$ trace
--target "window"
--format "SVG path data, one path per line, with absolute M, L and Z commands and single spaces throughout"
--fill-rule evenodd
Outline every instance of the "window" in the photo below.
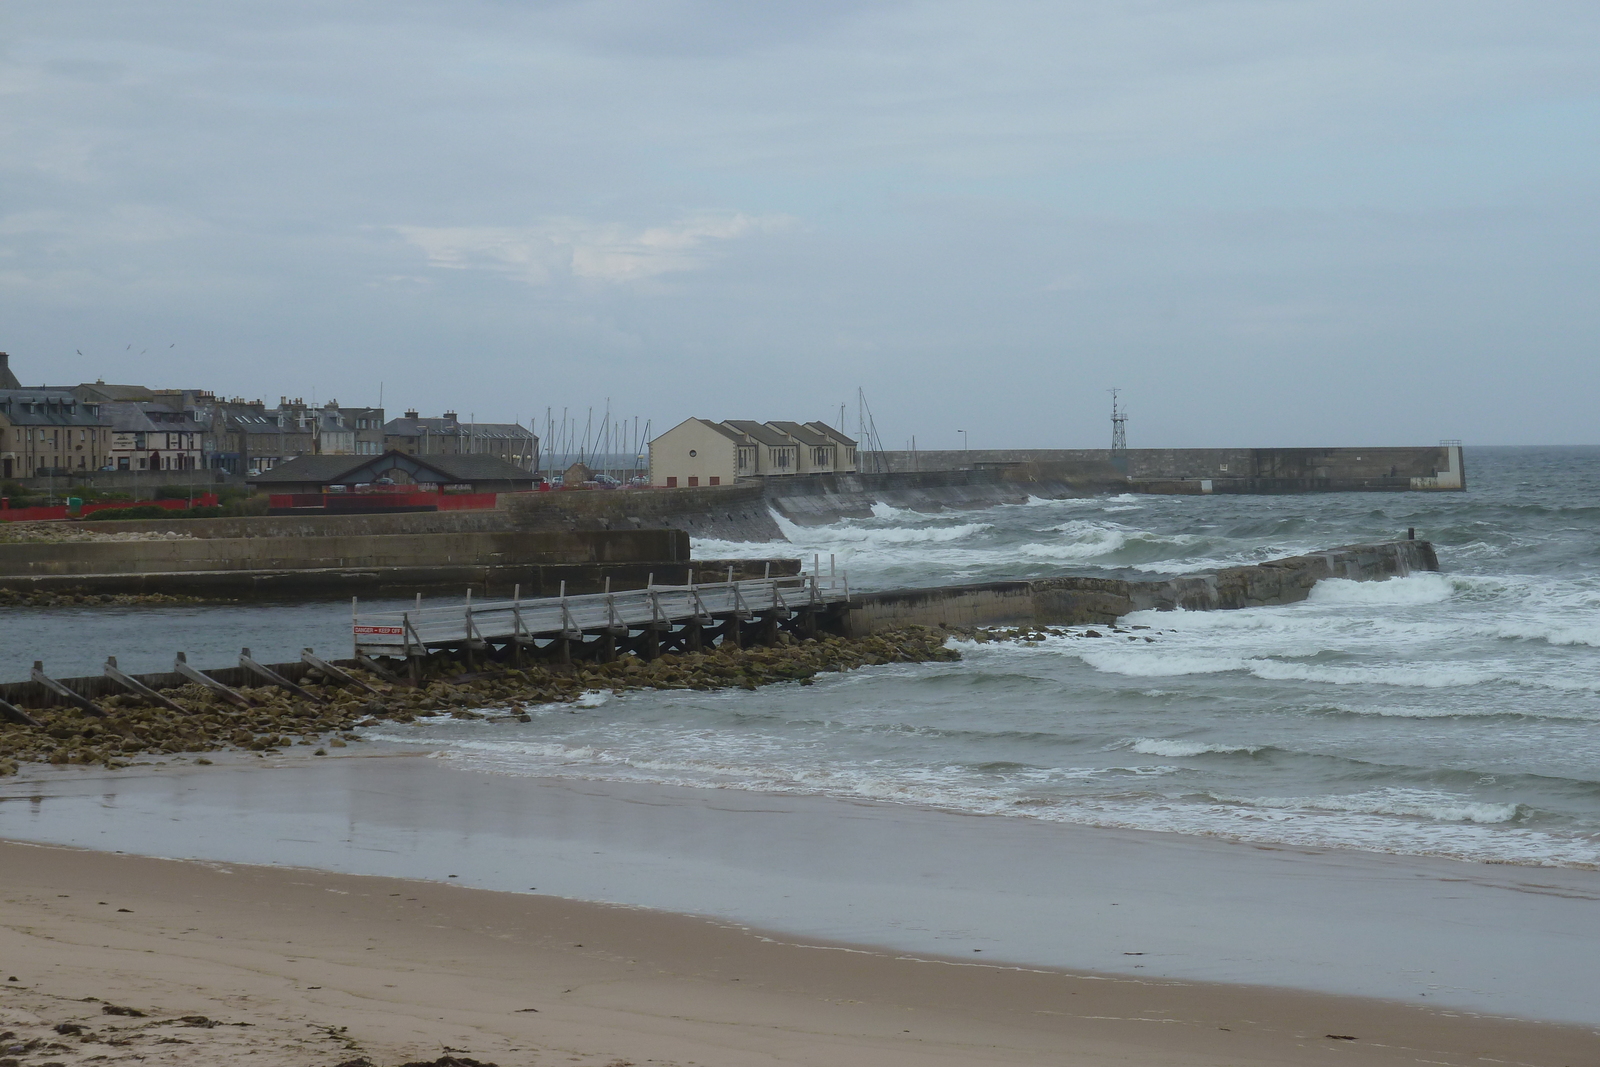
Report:
M 712 486 L 717 486 L 721 484 L 720 476 L 709 476 L 709 484 Z
M 670 488 L 674 488 L 678 486 L 678 481 L 677 477 L 668 477 L 666 480 L 666 486 Z
M 699 478 L 696 476 L 689 476 L 688 481 L 688 485 L 691 487 L 695 487 L 699 485 Z

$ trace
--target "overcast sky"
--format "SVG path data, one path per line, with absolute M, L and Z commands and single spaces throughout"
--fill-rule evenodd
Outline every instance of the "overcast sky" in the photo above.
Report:
M 864 388 L 887 446 L 973 446 L 1105 446 L 1109 386 L 1125 389 L 1131 446 L 1599 442 L 1600 3 L 1530 0 L 857 1 L 849 0 L 317 2 L 0 0 L 0 345 L 25 383 L 104 379 L 275 399 L 284 394 L 387 405 L 501 420 L 605 404 L 665 428 L 687 417 L 830 420 Z

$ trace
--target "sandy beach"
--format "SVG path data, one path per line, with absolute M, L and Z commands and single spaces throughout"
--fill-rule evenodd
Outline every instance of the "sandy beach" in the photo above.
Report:
M 1481 1017 L 1414 1006 L 1252 987 L 1122 979 L 932 960 L 800 942 L 692 917 L 405 880 L 179 861 L 4 843 L 4 921 L 0 923 L 4 1026 L 24 1040 L 37 1034 L 71 1050 L 36 1049 L 22 1062 L 107 1062 L 329 1065 L 362 1060 L 387 1065 L 457 1055 L 500 1064 L 1175 1064 L 1471 1063 L 1572 1064 L 1592 1062 L 1600 1042 L 1586 1029 Z M 139 1017 L 105 1014 L 108 1004 L 145 1013 Z M 56 1034 L 59 1023 L 83 1025 L 87 1034 Z
M 46 768 L 0 785 L 4 914 L 0 927 L 5 1029 L 63 1045 L 54 1024 L 87 1025 L 95 1054 L 150 1063 L 399 1064 L 459 1055 L 495 1063 L 827 1064 L 1020 1063 L 1102 1064 L 1504 1063 L 1574 1065 L 1600 1057 L 1588 993 L 1595 874 L 1253 848 L 1159 834 L 1135 834 L 956 816 L 898 805 L 501 776 L 462 770 L 440 760 L 378 755 L 142 767 L 120 772 Z M 102 1001 L 144 1012 L 140 1017 L 104 1015 Z M 251 1026 L 187 1026 L 185 1016 Z M 70 1054 L 35 1050 L 24 1064 Z

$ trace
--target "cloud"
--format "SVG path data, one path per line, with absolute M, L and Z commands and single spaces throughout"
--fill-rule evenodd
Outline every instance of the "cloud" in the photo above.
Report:
M 551 219 L 529 227 L 443 227 L 397 226 L 393 229 L 426 254 L 431 265 L 439 268 L 500 271 L 537 286 L 566 276 L 620 284 L 701 268 L 716 256 L 718 244 L 788 226 L 793 220 L 783 215 L 713 214 L 694 215 L 671 223 L 640 228 L 621 223 L 598 223 L 570 218 Z

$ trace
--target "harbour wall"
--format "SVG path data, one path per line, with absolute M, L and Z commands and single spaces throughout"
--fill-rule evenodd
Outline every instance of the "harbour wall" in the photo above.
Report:
M 1132 491 L 1247 493 L 1338 491 L 1416 491 L 1459 490 L 1467 487 L 1463 451 L 1458 441 L 1431 446 L 1389 447 L 1130 449 L 1116 454 L 1108 449 L 1012 449 L 862 452 L 861 468 L 913 473 L 960 469 L 1015 470 L 1026 476 L 1051 480 L 1076 472 L 1081 477 L 1118 477 L 1133 481 Z M 1204 489 L 1174 487 L 1171 483 L 1210 482 Z
M 519 584 L 528 596 L 556 595 L 564 582 L 571 593 L 600 591 L 608 580 L 618 588 L 640 588 L 653 576 L 658 583 L 686 583 L 691 569 L 724 575 L 731 564 L 739 577 L 761 575 L 769 562 L 777 574 L 797 573 L 798 561 L 691 561 L 688 535 L 677 529 L 636 530 L 527 531 L 523 530 L 355 534 L 322 530 L 318 536 L 294 536 L 278 529 L 268 536 L 232 537 L 177 537 L 166 539 L 0 544 L 0 586 L 23 592 L 77 591 L 100 594 L 151 593 L 221 597 L 376 595 L 442 587 L 471 588 L 484 595 L 510 594 Z M 421 516 L 383 516 L 366 518 L 417 518 Z M 193 520 L 243 522 L 264 520 Z
M 1214 610 L 1285 604 L 1305 600 L 1316 583 L 1326 577 L 1369 581 L 1440 569 L 1433 545 L 1428 541 L 1403 540 L 1343 547 L 1258 564 L 1157 581 L 1130 581 L 1082 576 L 981 583 L 971 585 L 862 594 L 852 598 L 844 622 L 847 635 L 858 636 L 915 625 L 961 630 L 982 626 L 1108 624 L 1137 610 Z

